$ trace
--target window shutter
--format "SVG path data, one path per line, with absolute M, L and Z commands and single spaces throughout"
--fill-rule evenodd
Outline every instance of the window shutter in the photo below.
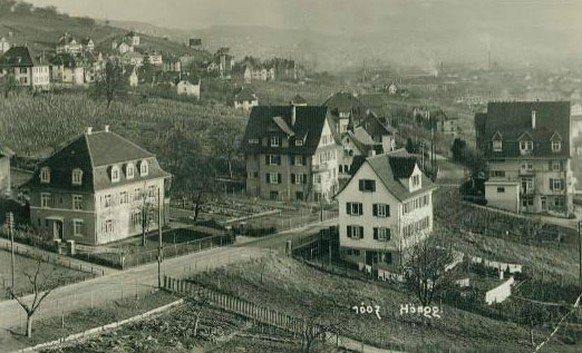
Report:
M 303 174 L 303 184 L 307 184 L 307 174 Z
M 266 175 L 266 182 L 269 183 L 270 181 L 270 177 L 269 173 L 264 174 Z
M 279 172 L 277 175 L 278 180 L 277 178 L 279 185 L 281 182 L 281 175 Z
M 270 164 L 269 155 L 265 155 L 265 164 L 268 165 Z
M 277 155 L 276 157 L 277 165 L 281 165 L 281 155 Z
M 363 207 L 362 203 L 358 203 L 358 212 L 359 210 L 358 214 L 360 215 L 363 215 Z
M 386 211 L 386 217 L 390 217 L 390 205 L 388 204 L 385 205 Z
M 378 206 L 377 204 L 373 204 L 373 216 L 378 216 Z
M 306 165 L 306 157 L 304 156 L 302 156 L 302 164 L 305 165 Z
M 364 180 L 359 180 L 359 190 L 362 191 L 364 190 Z
M 553 180 L 555 180 L 551 178 L 549 179 L 550 185 L 550 190 L 554 190 L 554 184 Z
M 391 238 L 391 232 L 390 228 L 387 228 L 386 231 L 386 241 L 389 241 Z
M 347 229 L 347 237 L 350 238 L 352 237 L 352 226 L 349 226 L 348 224 Z
M 351 215 L 351 205 L 348 201 L 348 203 L 346 203 L 346 213 L 347 215 Z
M 374 240 L 378 240 L 378 229 L 379 228 L 375 227 L 373 229 L 373 238 Z
M 296 175 L 295 174 L 291 174 L 291 183 L 294 184 L 295 184 L 296 179 Z
M 363 238 L 364 234 L 364 228 L 365 227 L 361 226 L 359 228 L 359 237 L 360 239 Z

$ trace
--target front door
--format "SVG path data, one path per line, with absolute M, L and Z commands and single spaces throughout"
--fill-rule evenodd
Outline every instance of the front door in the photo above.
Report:
M 59 239 L 63 240 L 63 222 L 61 221 L 53 221 L 53 239 Z

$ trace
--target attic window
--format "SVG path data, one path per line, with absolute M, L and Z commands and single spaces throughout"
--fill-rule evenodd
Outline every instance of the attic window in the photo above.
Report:
M 299 139 L 298 139 L 296 140 L 295 141 L 295 145 L 298 146 L 303 146 L 303 140 Z
M 364 179 L 360 179 L 362 180 L 359 180 L 359 189 L 360 191 L 369 192 L 375 192 L 376 190 L 376 184 L 375 180 Z
M 493 143 L 493 152 L 502 152 L 502 146 L 503 144 L 501 140 L 494 140 Z
M 134 163 L 128 163 L 126 167 L 126 178 L 129 179 L 133 179 L 135 174 L 135 166 L 132 164 Z
M 523 154 L 525 152 L 529 152 L 533 151 L 533 142 L 531 141 L 521 141 L 520 144 L 520 150 Z
M 114 182 L 119 182 L 120 178 L 120 174 L 119 167 L 115 166 L 114 165 L 111 169 L 111 181 Z
M 270 146 L 273 147 L 279 147 L 280 145 L 280 138 L 277 136 L 272 136 L 270 139 Z
M 561 142 L 559 141 L 552 141 L 552 152 L 560 152 L 561 150 Z
M 81 169 L 74 169 L 72 172 L 72 184 L 75 185 L 82 185 L 82 177 L 83 173 Z
M 40 179 L 41 183 L 50 183 L 50 168 L 46 167 L 43 167 L 40 172 Z
M 149 171 L 148 164 L 146 160 L 145 160 L 141 162 L 140 167 L 140 176 L 147 176 Z

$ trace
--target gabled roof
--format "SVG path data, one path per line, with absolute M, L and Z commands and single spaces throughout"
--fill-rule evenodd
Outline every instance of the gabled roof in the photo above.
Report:
M 547 101 L 545 102 L 497 102 L 488 104 L 487 113 L 476 113 L 475 118 L 475 124 L 477 136 L 477 144 L 482 149 L 486 156 L 513 157 L 520 157 L 518 142 L 519 138 L 528 134 L 534 142 L 533 157 L 568 157 L 570 153 L 570 103 L 563 101 Z M 490 141 L 498 130 L 503 136 L 504 145 L 502 152 L 493 152 L 487 149 L 486 141 Z M 559 152 L 552 152 L 551 147 L 551 138 L 557 133 L 564 138 L 565 145 Z M 532 114 L 535 110 L 535 127 L 532 129 Z
M 256 94 L 249 88 L 245 86 L 244 85 L 234 97 L 235 101 L 250 101 L 257 100 L 258 98 Z
M 30 67 L 37 66 L 43 61 L 42 58 L 37 55 L 29 48 L 25 46 L 14 46 L 11 48 L 0 57 L 0 67 Z
M 563 140 L 560 134 L 556 131 L 552 136 L 550 139 L 550 141 L 561 141 Z
M 492 140 L 503 140 L 502 134 L 498 131 L 496 131 L 492 138 Z
M 300 95 L 298 94 L 294 96 L 291 101 L 292 104 L 305 104 L 309 103 Z
M 58 43 L 59 46 L 68 45 L 72 43 L 73 41 L 77 42 L 76 41 L 74 37 L 70 35 L 65 33 L 62 37 L 59 38 Z
M 285 153 L 293 154 L 312 155 L 317 148 L 321 137 L 321 133 L 328 118 L 327 108 L 318 106 L 297 106 L 295 116 L 296 117 L 295 124 L 292 124 L 292 107 L 290 106 L 256 106 L 252 108 L 245 132 L 244 138 L 241 146 L 244 153 L 251 154 L 275 152 L 280 154 Z M 288 138 L 288 133 L 275 121 L 284 122 L 295 135 L 298 138 L 305 138 L 304 143 L 300 147 L 291 142 L 288 147 L 281 147 L 273 148 L 261 145 L 262 139 L 274 135 L 282 138 Z M 249 144 L 250 139 L 255 139 L 259 140 L 260 144 Z
M 402 149 L 390 153 L 367 158 L 362 164 L 368 164 L 374 172 L 382 184 L 387 188 L 390 193 L 400 201 L 404 201 L 419 194 L 436 189 L 436 187 L 426 175 L 422 174 L 422 188 L 411 193 L 398 179 L 410 177 L 416 165 L 416 157 Z M 356 171 L 346 185 L 351 183 L 358 171 Z
M 332 114 L 336 114 L 336 112 L 352 112 L 355 114 L 362 114 L 366 112 L 367 108 L 360 100 L 350 93 L 342 91 L 340 91 L 327 99 L 322 105 L 328 108 Z

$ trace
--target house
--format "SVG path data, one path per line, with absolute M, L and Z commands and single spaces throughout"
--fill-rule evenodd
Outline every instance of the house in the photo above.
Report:
M 125 35 L 125 41 L 127 41 L 127 44 L 133 47 L 134 46 L 139 46 L 140 44 L 140 37 L 136 32 L 132 31 L 131 31 Z
M 176 84 L 177 94 L 179 95 L 183 95 L 196 97 L 196 99 L 200 99 L 200 79 L 196 78 L 186 77 L 181 78 Z
M 142 217 L 146 206 L 155 209 L 163 203 L 162 220 L 155 214 L 149 228 L 156 229 L 158 223 L 166 224 L 169 201 L 166 197 L 165 185 L 170 175 L 161 169 L 155 156 L 132 142 L 110 131 L 107 125 L 104 131 L 93 132 L 91 128 L 73 139 L 47 159 L 39 164 L 32 178 L 25 186 L 30 192 L 30 223 L 38 232 L 63 241 L 73 240 L 78 243 L 92 245 L 104 244 L 141 234 L 142 230 Z
M 148 60 L 146 60 L 149 64 L 159 66 L 163 65 L 163 57 L 161 53 L 155 50 L 154 51 L 146 52 L 143 56 Z
M 458 131 L 458 118 L 451 118 L 446 115 L 442 110 L 440 110 L 431 117 L 431 123 L 436 132 L 447 135 L 451 135 L 453 136 L 457 135 Z
M 337 126 L 336 128 L 339 133 L 348 132 L 348 124 L 351 122 L 357 126 L 367 115 L 369 109 L 356 97 L 352 94 L 344 91 L 341 91 L 329 97 L 323 104 L 323 106 L 327 107 L 331 113 L 335 118 Z
M 251 110 L 251 108 L 259 105 L 258 97 L 252 90 L 247 87 L 243 86 L 239 91 L 234 97 L 234 109 L 242 109 L 246 111 Z
M 316 202 L 330 200 L 338 189 L 338 159 L 341 149 L 338 138 L 331 129 L 331 119 L 327 108 L 318 106 L 289 106 L 257 106 L 252 108 L 242 144 L 242 150 L 245 156 L 246 168 L 246 190 L 249 195 L 266 199 L 289 201 L 305 201 Z
M 43 56 L 34 54 L 27 46 L 14 46 L 0 57 L 0 77 L 9 74 L 13 74 L 16 81 L 19 86 L 31 87 L 34 91 L 44 91 L 50 89 L 50 73 L 48 60 Z
M 354 171 L 354 161 L 359 157 L 367 158 L 368 157 L 383 153 L 382 145 L 373 140 L 364 128 L 360 126 L 361 127 L 352 128 L 341 135 L 341 140 L 342 152 L 338 158 L 339 167 L 338 168 L 339 181 L 340 187 L 345 185 L 345 184 L 351 177 Z
M 14 154 L 14 152 L 8 148 L 0 144 L 0 195 L 6 194 L 10 193 L 11 189 L 10 166 L 10 160 Z
M 83 48 L 82 44 L 78 42 L 75 38 L 67 33 L 60 37 L 57 43 L 56 48 L 56 53 L 59 54 L 67 53 L 68 54 L 78 54 L 82 52 Z
M 214 59 L 212 63 L 207 67 L 207 72 L 217 72 L 221 78 L 229 78 L 232 72 L 234 65 L 234 56 L 229 54 L 229 48 L 224 47 L 219 49 L 214 55 Z
M 81 85 L 85 84 L 85 64 L 81 58 L 67 53 L 57 55 L 51 59 L 51 64 L 50 68 L 51 76 L 51 81 L 72 85 Z
M 543 213 L 566 216 L 570 215 L 573 209 L 572 197 L 574 181 L 571 170 L 571 123 L 569 102 L 539 102 L 501 102 L 488 104 L 486 113 L 476 113 L 475 118 L 476 140 L 477 149 L 481 151 L 488 164 L 489 179 L 485 184 L 485 195 L 487 205 L 516 212 Z
M 113 41 L 112 45 L 112 49 L 116 51 L 121 55 L 125 55 L 127 53 L 133 53 L 134 49 L 133 45 L 131 45 L 124 41 L 119 42 Z
M 126 53 L 122 55 L 121 60 L 124 65 L 126 65 L 139 66 L 137 67 L 143 66 L 144 62 L 144 56 L 138 52 L 134 52 L 130 51 L 132 52 L 126 52 Z
M 267 64 L 275 69 L 272 78 L 274 81 L 275 79 L 283 81 L 295 81 L 299 78 L 300 74 L 298 66 L 294 60 L 286 59 L 277 58 L 270 60 Z
M 393 82 L 391 82 L 391 83 L 387 85 L 385 89 L 386 91 L 389 95 L 396 95 L 398 92 L 398 86 Z
M 165 72 L 175 72 L 179 73 L 182 72 L 182 63 L 180 59 L 176 57 L 170 56 L 162 59 L 162 71 Z
M 105 61 L 103 57 L 102 53 L 98 53 L 96 56 L 94 52 L 85 52 L 83 56 L 83 60 L 85 65 L 85 83 L 92 83 L 96 82 L 98 75 L 101 73 L 105 66 Z
M 85 38 L 81 40 L 81 45 L 83 50 L 87 52 L 92 52 L 94 51 L 95 47 L 94 41 L 90 38 L 89 37 L 85 37 Z
M 11 47 L 9 41 L 4 37 L 0 37 L 0 55 L 1 55 L 8 51 L 10 48 Z
M 433 217 L 432 194 L 436 187 L 427 176 L 422 173 L 414 156 L 402 149 L 385 154 L 367 158 L 355 172 L 343 189 L 335 197 L 339 204 L 339 232 L 341 256 L 345 261 L 363 266 L 367 265 L 373 270 L 397 271 L 404 262 L 407 255 L 406 249 L 423 240 L 433 231 Z

